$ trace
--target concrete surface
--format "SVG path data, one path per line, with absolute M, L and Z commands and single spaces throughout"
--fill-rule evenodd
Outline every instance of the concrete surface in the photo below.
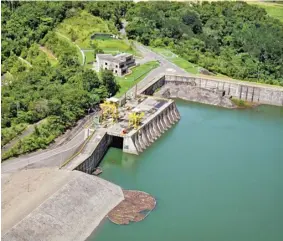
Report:
M 164 86 L 156 93 L 153 95 L 168 98 L 175 98 L 196 102 L 201 103 L 229 108 L 236 108 L 237 106 L 226 96 L 222 96 L 222 91 L 212 91 L 208 89 L 193 86 L 184 84 L 182 85 L 177 85 L 174 83 L 169 83 Z
M 4 174 L 2 177 L 3 184 L 2 191 L 2 241 L 61 241 L 68 240 L 81 241 L 87 238 L 99 224 L 104 217 L 117 205 L 124 199 L 122 189 L 118 186 L 97 177 L 77 171 L 69 171 L 46 169 L 31 169 L 12 174 Z

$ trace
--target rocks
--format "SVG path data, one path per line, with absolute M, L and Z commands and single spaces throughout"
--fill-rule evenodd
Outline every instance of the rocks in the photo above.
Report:
M 215 74 L 206 69 L 199 67 L 198 71 L 199 71 L 200 74 L 207 75 L 215 75 Z
M 223 96 L 223 92 L 218 90 L 212 90 L 198 87 L 184 84 L 180 85 L 170 84 L 168 84 L 164 86 L 154 95 L 167 98 L 178 98 L 190 101 L 196 102 L 213 105 L 220 106 L 227 108 L 236 108 L 237 106 L 230 100 L 228 96 Z

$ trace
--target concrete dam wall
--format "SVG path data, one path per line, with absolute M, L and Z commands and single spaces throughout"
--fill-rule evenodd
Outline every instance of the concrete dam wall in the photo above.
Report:
M 154 83 L 147 86 L 142 90 L 143 94 L 151 95 L 157 90 L 163 86 L 170 83 L 170 84 L 174 83 L 176 85 L 190 85 L 198 87 L 215 91 L 215 90 L 222 91 L 223 94 L 227 96 L 231 96 L 238 99 L 255 103 L 266 104 L 270 105 L 283 106 L 283 88 L 278 86 L 270 86 L 244 82 L 228 80 L 220 80 L 207 78 L 193 77 L 174 75 L 165 75 L 157 77 Z
M 167 130 L 180 119 L 180 115 L 174 101 L 167 107 L 155 115 L 150 119 L 135 133 L 133 135 L 124 137 L 123 151 L 127 153 L 138 154 L 144 151 L 148 147 L 156 140 Z
M 112 142 L 112 136 L 108 135 L 106 132 L 99 142 L 94 150 L 88 158 L 74 169 L 80 171 L 90 174 L 93 173 L 107 151 Z
M 174 101 L 169 99 L 144 96 L 140 97 L 145 99 L 140 104 L 140 108 L 144 108 L 145 116 L 141 124 L 138 129 L 131 128 L 128 133 L 124 134 L 121 133 L 121 127 L 118 122 L 107 128 L 99 128 L 91 138 L 82 152 L 62 168 L 69 170 L 76 170 L 91 174 L 93 173 L 109 148 L 111 146 L 117 147 L 123 149 L 123 152 L 137 155 L 141 153 L 151 145 L 155 141 L 167 130 L 181 118 Z M 125 119 L 120 121 L 124 123 Z

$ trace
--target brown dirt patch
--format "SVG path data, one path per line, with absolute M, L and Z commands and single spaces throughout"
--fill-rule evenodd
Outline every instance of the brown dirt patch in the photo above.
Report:
M 125 199 L 111 211 L 109 212 L 108 216 L 109 220 L 116 224 L 128 224 L 131 222 L 137 222 L 141 221 L 155 208 L 156 204 L 156 200 L 149 194 L 141 191 L 129 190 L 123 190 L 123 192 Z

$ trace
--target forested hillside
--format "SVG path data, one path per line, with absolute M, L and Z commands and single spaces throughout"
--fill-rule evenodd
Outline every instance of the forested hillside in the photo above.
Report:
M 127 28 L 128 36 L 145 44 L 157 47 L 167 47 L 187 60 L 197 64 L 215 73 L 219 73 L 243 80 L 258 81 L 271 84 L 279 84 L 283 86 L 283 24 L 278 20 L 269 17 L 264 9 L 242 2 L 230 2 L 204 2 L 200 4 L 168 2 L 141 2 L 127 12 L 126 19 L 130 22 Z
M 128 23 L 126 30 L 129 38 L 138 40 L 146 45 L 167 49 L 181 56 L 186 60 L 203 67 L 213 72 L 244 80 L 264 82 L 265 83 L 283 85 L 283 24 L 278 20 L 269 17 L 264 9 L 241 2 L 224 2 L 195 4 L 172 2 L 142 2 L 135 4 L 131 2 L 28 2 L 6 1 L 1 3 L 2 23 L 1 59 L 2 81 L 2 146 L 14 138 L 28 126 L 36 123 L 44 119 L 31 135 L 18 142 L 16 146 L 4 155 L 3 159 L 45 147 L 80 118 L 84 116 L 94 106 L 106 97 L 113 95 L 120 89 L 112 75 L 104 74 L 100 77 L 93 71 L 81 65 L 81 59 L 80 51 L 74 43 L 89 48 L 96 44 L 89 42 L 89 35 L 99 30 L 117 34 L 122 25 L 122 19 L 126 19 Z M 112 52 L 111 41 L 95 40 L 98 47 Z M 115 45 L 121 45 L 120 49 L 127 49 L 124 40 L 116 40 Z M 67 38 L 62 37 L 62 32 Z
M 3 159 L 45 147 L 80 118 L 84 116 L 89 110 L 103 99 L 116 93 L 119 89 L 115 80 L 110 74 L 105 74 L 100 77 L 93 71 L 85 68 L 79 64 L 77 49 L 67 41 L 61 38 L 53 30 L 60 22 L 81 12 L 89 3 L 84 4 L 68 2 L 2 2 L 2 75 L 6 74 L 2 84 L 2 114 L 1 118 L 2 134 L 2 146 L 24 130 L 27 125 L 31 125 L 43 119 L 47 120 L 36 128 L 35 132 L 21 140 L 9 151 L 2 156 Z M 42 49 L 51 53 L 58 62 L 51 64 L 46 53 Z M 91 7 L 91 11 L 98 11 L 98 15 L 103 14 L 98 4 L 94 3 Z M 110 21 L 117 21 L 108 19 Z

